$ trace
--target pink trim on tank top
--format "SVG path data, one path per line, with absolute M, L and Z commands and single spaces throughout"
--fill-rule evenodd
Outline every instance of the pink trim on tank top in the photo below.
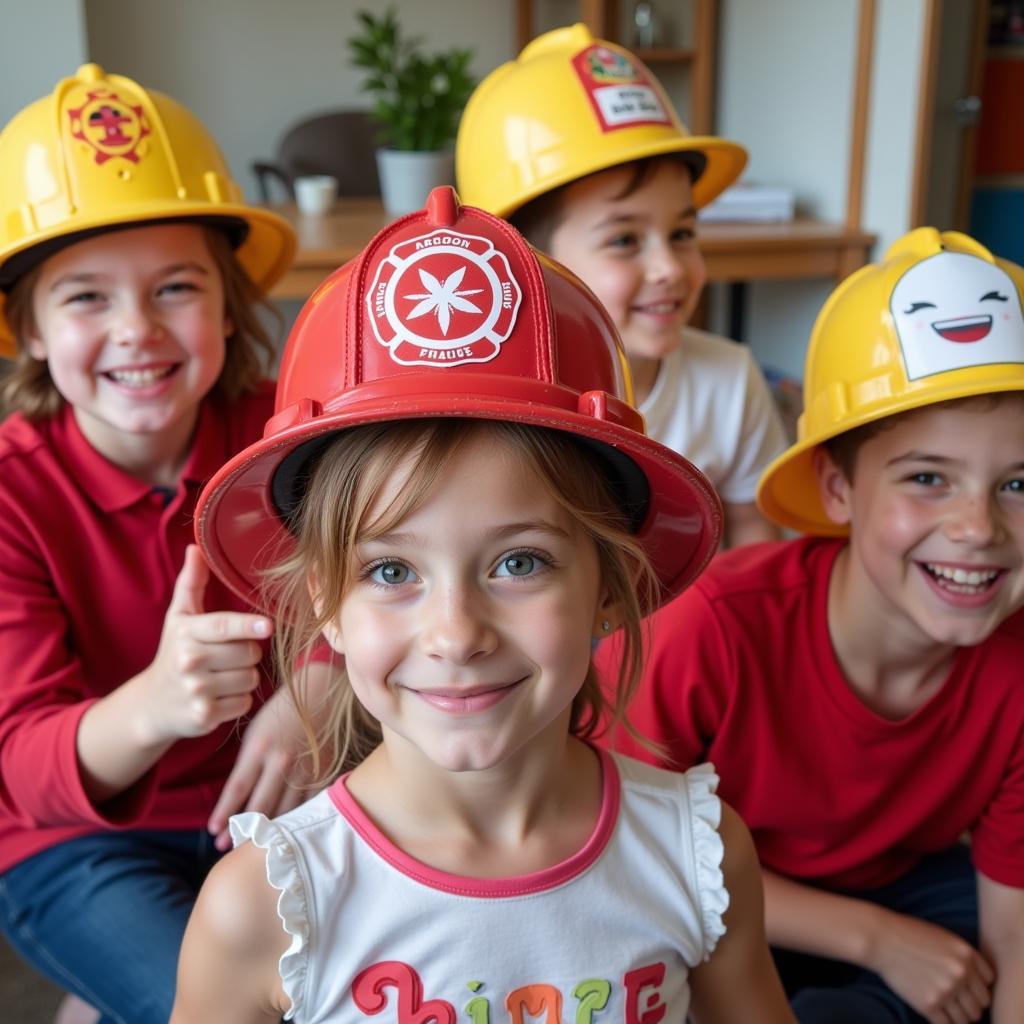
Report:
M 574 854 L 556 865 L 524 875 L 505 878 L 474 878 L 448 873 L 431 867 L 405 853 L 384 835 L 356 802 L 345 785 L 347 773 L 330 786 L 328 794 L 337 809 L 359 836 L 384 860 L 397 870 L 411 879 L 430 888 L 458 895 L 482 898 L 505 898 L 541 892 L 565 883 L 589 868 L 601 854 L 613 834 L 620 806 L 620 778 L 614 760 L 603 750 L 593 748 L 599 759 L 602 777 L 601 807 L 594 829 L 584 845 Z

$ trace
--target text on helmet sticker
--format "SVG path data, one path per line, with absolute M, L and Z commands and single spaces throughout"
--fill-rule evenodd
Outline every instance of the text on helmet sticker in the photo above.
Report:
M 111 158 L 120 157 L 134 163 L 140 160 L 139 142 L 151 133 L 141 105 L 133 105 L 125 101 L 114 91 L 104 86 L 87 92 L 84 103 L 76 108 L 68 108 L 67 112 L 70 119 L 72 136 L 84 142 L 93 149 L 95 162 L 101 165 Z
M 486 238 L 443 229 L 397 243 L 378 266 L 365 300 L 374 335 L 396 362 L 405 365 L 449 366 L 493 360 L 512 332 L 523 294 L 509 267 L 507 258 Z
M 1013 281 L 1002 268 L 978 257 L 962 253 L 942 252 L 915 265 L 900 278 L 892 292 L 890 310 L 903 355 L 908 381 L 956 369 L 1000 363 L 1024 363 L 1024 316 L 1018 291 Z
M 602 45 L 595 44 L 577 54 L 572 61 L 572 65 L 591 104 L 602 132 L 644 124 L 670 125 L 672 121 L 658 93 L 652 86 L 644 70 L 625 55 Z

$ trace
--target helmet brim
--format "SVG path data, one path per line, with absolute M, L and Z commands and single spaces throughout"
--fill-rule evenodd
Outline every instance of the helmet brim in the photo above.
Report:
M 820 431 L 813 436 L 799 441 L 776 458 L 764 471 L 759 482 L 756 499 L 758 507 L 767 518 L 785 528 L 809 535 L 841 537 L 849 535 L 849 526 L 831 521 L 822 504 L 813 462 L 815 450 L 824 442 L 871 423 L 947 401 L 976 396 L 1024 390 L 1024 381 L 1017 375 L 999 375 L 999 364 L 990 367 L 993 376 L 965 383 L 961 378 L 947 387 L 930 390 L 908 389 L 899 399 L 887 398 L 885 406 L 839 422 L 834 429 Z
M 596 152 L 590 160 L 586 159 L 561 173 L 548 177 L 510 203 L 488 212 L 506 218 L 529 202 L 538 197 L 591 174 L 635 161 L 664 155 L 693 153 L 701 155 L 705 161 L 705 166 L 693 185 L 693 203 L 696 210 L 706 206 L 738 179 L 747 164 L 748 156 L 746 149 L 737 143 L 714 136 L 677 136 L 657 142 L 646 140 L 631 144 L 625 143 L 612 154 L 606 151 Z
M 384 402 L 374 388 L 364 395 L 351 394 L 342 406 L 280 431 L 248 448 L 225 465 L 205 488 L 196 510 L 196 537 L 209 563 L 236 594 L 254 606 L 273 611 L 261 584 L 265 570 L 289 553 L 291 539 L 274 498 L 274 475 L 292 452 L 308 442 L 359 425 L 411 419 L 453 417 L 495 420 L 546 427 L 610 448 L 631 460 L 645 477 L 650 491 L 649 509 L 636 534 L 656 570 L 664 601 L 682 591 L 703 569 L 716 550 L 722 527 L 722 509 L 717 494 L 703 475 L 685 459 L 634 429 L 577 411 L 578 395 L 567 389 L 537 384 L 535 400 L 530 399 L 528 383 L 517 379 L 515 400 L 504 395 L 495 376 L 449 378 L 432 374 L 427 380 L 418 377 L 415 392 Z M 566 402 L 552 405 L 553 396 Z

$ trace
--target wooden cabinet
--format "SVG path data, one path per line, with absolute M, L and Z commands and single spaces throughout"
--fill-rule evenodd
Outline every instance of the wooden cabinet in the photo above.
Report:
M 665 20 L 672 16 L 672 35 L 656 48 L 637 48 L 627 30 L 634 4 L 628 0 L 578 0 L 574 17 L 587 25 L 595 36 L 620 43 L 630 49 L 661 78 L 671 94 L 673 77 L 681 70 L 685 75 L 688 102 L 678 105 L 680 115 L 693 134 L 710 134 L 713 129 L 713 103 L 715 36 L 718 0 L 653 0 L 654 12 Z M 539 32 L 554 26 L 541 23 L 547 0 L 516 0 L 516 28 L 519 50 Z M 557 8 L 559 15 L 568 5 L 559 2 Z

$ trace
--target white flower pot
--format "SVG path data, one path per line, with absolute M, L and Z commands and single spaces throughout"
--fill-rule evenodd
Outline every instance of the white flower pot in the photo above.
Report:
M 430 192 L 436 185 L 454 185 L 454 154 L 451 150 L 431 152 L 403 151 L 383 148 L 377 150 L 376 155 L 380 185 L 384 208 L 389 215 L 395 216 L 422 209 Z

